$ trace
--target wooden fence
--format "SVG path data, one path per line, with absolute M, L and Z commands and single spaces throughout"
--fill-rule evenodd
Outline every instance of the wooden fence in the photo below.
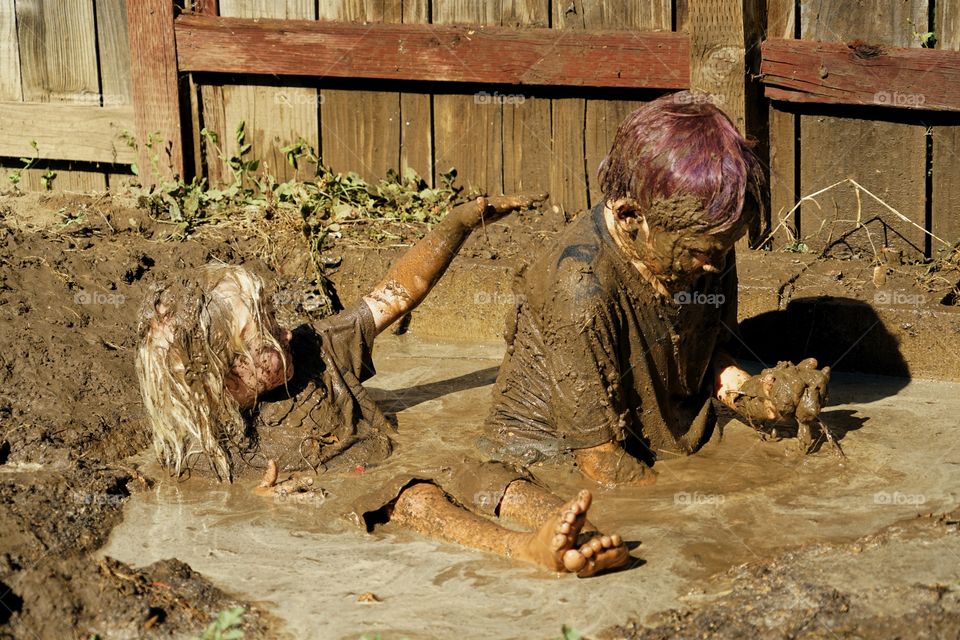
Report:
M 173 173 L 203 173 L 216 183 L 225 173 L 222 157 L 200 143 L 200 127 L 218 132 L 230 153 L 231 133 L 242 120 L 258 157 L 280 178 L 290 175 L 281 148 L 303 137 L 335 171 L 356 171 L 371 179 L 410 166 L 430 180 L 454 166 L 463 182 L 490 192 L 550 191 L 553 201 L 574 212 L 599 200 L 595 172 L 623 115 L 662 92 L 688 87 L 710 91 L 742 130 L 758 138 L 758 153 L 769 166 L 771 218 L 778 242 L 843 252 L 867 252 L 891 244 L 910 256 L 928 255 L 960 238 L 958 134 L 960 103 L 960 0 L 550 0 L 202 0 L 180 10 L 169 0 L 0 0 L 0 156 L 8 168 L 37 152 L 58 169 L 57 188 L 95 191 L 121 182 L 136 154 L 121 134 L 130 130 L 141 142 L 140 165 L 150 178 L 142 143 L 148 133 L 159 132 Z M 849 178 L 854 180 L 829 189 L 790 213 L 801 198 Z M 43 169 L 26 171 L 26 185 L 37 187 Z

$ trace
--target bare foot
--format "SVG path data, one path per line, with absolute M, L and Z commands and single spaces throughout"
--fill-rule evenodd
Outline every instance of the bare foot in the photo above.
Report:
M 576 573 L 581 577 L 587 577 L 603 571 L 624 565 L 630 557 L 619 535 L 608 536 L 597 535 L 582 546 L 576 547 L 577 540 L 586 520 L 592 497 L 588 490 L 581 490 L 577 496 L 568 502 L 535 533 L 531 536 L 522 555 L 527 560 L 541 565 L 555 571 Z
M 591 539 L 577 550 L 572 549 L 565 552 L 564 561 L 569 570 L 577 572 L 578 577 L 589 577 L 610 569 L 622 567 L 630 560 L 628 550 L 619 534 L 609 535 L 597 535 Z M 578 565 L 582 568 L 575 569 Z

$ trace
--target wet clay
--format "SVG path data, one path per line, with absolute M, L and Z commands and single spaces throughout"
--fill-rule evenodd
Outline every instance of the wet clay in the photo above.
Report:
M 829 366 L 818 371 L 816 361 L 808 358 L 798 365 L 785 361 L 779 362 L 776 367 L 765 369 L 759 374 L 748 379 L 742 384 L 738 392 L 739 396 L 735 402 L 739 414 L 748 419 L 761 421 L 795 418 L 801 426 L 808 425 L 817 419 L 823 406 L 827 402 L 830 373 Z

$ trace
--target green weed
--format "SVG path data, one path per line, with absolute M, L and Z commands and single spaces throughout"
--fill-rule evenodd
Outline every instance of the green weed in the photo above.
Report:
M 240 626 L 243 622 L 244 608 L 239 606 L 224 610 L 218 613 L 216 618 L 210 624 L 199 638 L 199 640 L 239 640 L 244 637 L 244 633 Z

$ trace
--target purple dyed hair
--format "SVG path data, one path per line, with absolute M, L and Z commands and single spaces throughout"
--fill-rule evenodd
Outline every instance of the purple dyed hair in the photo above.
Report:
M 729 118 L 713 104 L 710 96 L 684 91 L 659 98 L 632 112 L 619 126 L 611 150 L 599 167 L 600 184 L 607 202 L 628 198 L 636 202 L 642 212 L 648 210 L 653 202 L 690 194 L 700 200 L 703 211 L 700 221 L 710 234 L 730 230 L 741 221 L 746 193 L 752 193 L 758 208 L 762 206 L 761 192 L 763 177 L 758 160 L 751 149 L 753 144 L 741 136 Z M 742 222 L 755 225 L 759 220 L 749 219 L 757 214 L 755 207 L 747 207 L 748 211 Z

